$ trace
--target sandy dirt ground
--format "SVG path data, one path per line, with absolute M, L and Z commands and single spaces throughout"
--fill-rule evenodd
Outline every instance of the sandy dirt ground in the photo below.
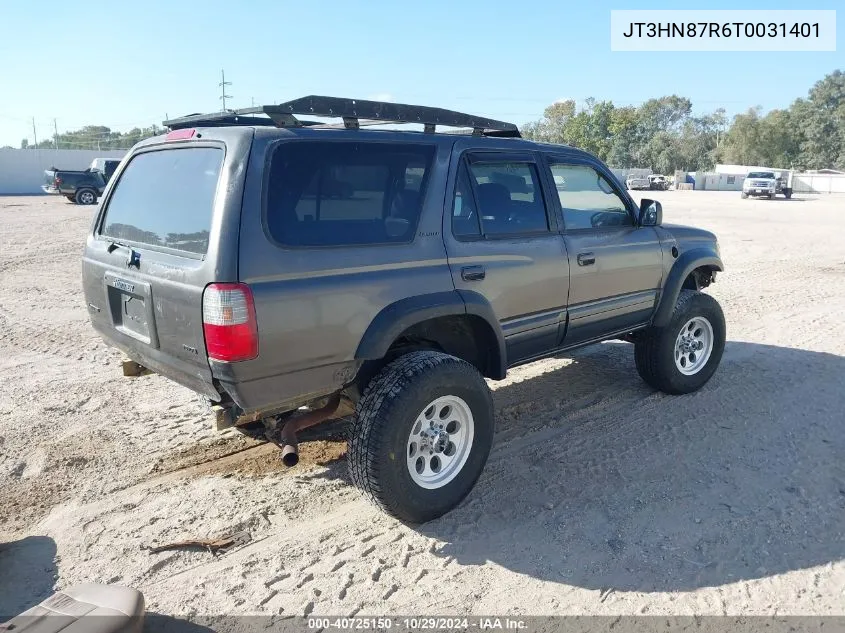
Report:
M 781 614 L 845 615 L 845 197 L 820 197 L 767 201 L 741 200 L 738 193 L 661 192 L 666 222 L 687 223 L 717 232 L 727 270 L 709 290 L 725 307 L 729 338 L 720 370 L 701 392 L 679 398 L 656 393 L 638 379 L 630 344 L 610 342 L 513 370 L 506 381 L 493 384 L 497 432 L 489 462 L 476 488 L 460 507 L 441 519 L 414 529 L 382 515 L 360 497 L 347 478 L 343 443 L 333 438 L 304 445 L 301 466 L 285 472 L 274 450 L 231 431 L 214 434 L 204 406 L 191 392 L 155 375 L 130 380 L 120 375 L 119 355 L 98 339 L 89 326 L 80 287 L 80 253 L 92 210 L 47 197 L 0 198 L 0 614 L 15 614 L 57 589 L 85 581 L 127 584 L 143 591 L 150 612 L 187 619 L 224 614 Z M 251 540 L 217 556 L 203 550 L 150 553 L 145 546 L 247 530 Z

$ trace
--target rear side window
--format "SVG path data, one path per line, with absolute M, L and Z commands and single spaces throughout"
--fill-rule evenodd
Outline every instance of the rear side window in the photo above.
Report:
M 481 235 L 479 220 L 479 215 L 477 211 L 470 182 L 465 165 L 462 163 L 459 168 L 455 191 L 452 220 L 453 234 L 458 237 L 477 237 Z
M 274 240 L 287 246 L 329 246 L 410 242 L 415 233 L 434 149 L 431 145 L 330 142 L 285 142 L 275 150 L 271 163 L 268 187 L 267 227 Z
M 211 147 L 194 147 L 145 152 L 133 157 L 120 177 L 109 200 L 103 223 L 102 235 L 141 244 L 168 248 L 201 255 L 207 252 L 216 189 L 220 174 L 224 153 L 222 149 Z

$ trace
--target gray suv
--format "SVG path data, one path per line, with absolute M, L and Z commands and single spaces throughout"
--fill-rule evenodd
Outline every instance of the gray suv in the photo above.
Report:
M 715 235 L 700 229 L 663 225 L 661 203 L 645 199 L 639 207 L 600 160 L 576 148 L 523 141 L 515 125 L 436 108 L 325 97 L 307 97 L 286 103 L 167 121 L 168 134 L 136 144 L 109 183 L 86 243 L 83 262 L 84 289 L 92 326 L 110 343 L 124 351 L 135 370 L 156 372 L 205 396 L 214 404 L 218 427 L 231 426 L 279 445 L 285 465 L 297 463 L 297 433 L 319 422 L 352 416 L 347 457 L 352 481 L 387 512 L 407 522 L 424 522 L 448 512 L 470 492 L 482 470 L 493 442 L 493 404 L 485 379 L 502 380 L 509 368 L 605 339 L 632 341 L 637 371 L 650 386 L 674 395 L 696 391 L 709 380 L 722 359 L 726 326 L 720 305 L 702 291 L 723 268 Z M 422 124 L 423 132 L 366 128 L 387 122 Z M 466 128 L 468 133 L 435 133 L 438 126 Z M 302 116 L 341 118 L 342 123 L 321 123 Z

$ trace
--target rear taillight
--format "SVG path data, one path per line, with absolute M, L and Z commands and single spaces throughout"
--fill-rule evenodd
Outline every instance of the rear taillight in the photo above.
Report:
M 54 180 L 54 184 L 57 188 L 61 183 L 62 181 L 60 177 L 56 176 Z
M 206 347 L 209 358 L 220 361 L 234 362 L 252 359 L 258 356 L 258 331 L 253 296 L 248 286 L 234 283 L 217 283 L 208 285 L 203 294 L 202 316 Z

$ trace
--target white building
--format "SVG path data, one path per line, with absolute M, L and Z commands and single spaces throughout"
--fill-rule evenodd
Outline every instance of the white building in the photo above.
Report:
M 98 151 L 94 150 L 12 149 L 0 149 L 0 195 L 35 194 L 42 193 L 41 186 L 44 182 L 44 171 L 52 167 L 69 170 L 85 170 L 95 158 L 101 157 L 112 158 L 121 158 L 126 154 L 126 150 L 112 150 Z

